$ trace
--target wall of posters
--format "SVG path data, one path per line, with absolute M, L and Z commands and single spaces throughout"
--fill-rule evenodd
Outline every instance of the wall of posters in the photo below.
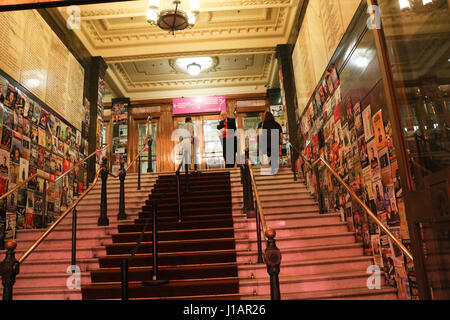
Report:
M 128 146 L 128 111 L 129 99 L 114 99 L 112 102 L 112 115 L 113 127 L 112 150 L 111 169 L 114 174 L 117 174 L 120 168 L 120 160 L 127 162 Z
M 57 113 L 45 105 L 32 94 L 26 94 L 24 89 L 12 79 L 0 76 L 1 92 L 7 93 L 0 96 L 0 194 L 3 194 L 36 173 L 48 178 L 46 195 L 47 203 L 44 205 L 44 179 L 39 178 L 31 181 L 24 188 L 20 188 L 0 203 L 0 236 L 1 240 L 14 238 L 17 229 L 34 228 L 42 228 L 55 220 L 58 215 L 70 205 L 75 195 L 84 190 L 87 180 L 87 176 L 83 167 L 56 182 L 56 178 L 72 167 L 76 162 L 85 157 L 84 151 L 81 147 L 81 131 L 69 124 Z M 43 210 L 46 205 L 47 211 Z
M 401 242 L 408 243 L 409 239 L 396 157 L 392 141 L 392 130 L 387 114 L 383 113 L 381 106 L 363 105 L 348 94 L 345 98 L 340 98 L 341 86 L 335 68 L 331 66 L 311 97 L 307 108 L 300 119 L 302 125 L 301 132 L 305 139 L 303 155 L 312 162 L 322 156 L 365 203 Z M 347 191 L 334 177 L 330 177 L 328 170 L 322 167 L 319 171 L 320 191 L 324 209 L 328 212 L 339 212 L 347 223 L 350 231 L 355 232 L 356 241 L 363 244 L 364 254 L 373 256 L 375 264 L 383 269 L 386 285 L 396 287 L 400 299 L 412 299 L 411 289 L 414 285 L 414 276 L 413 265 L 407 261 L 402 252 L 368 215 L 358 202 L 352 199 Z M 311 172 L 306 172 L 305 180 L 311 189 L 317 194 L 317 187 Z

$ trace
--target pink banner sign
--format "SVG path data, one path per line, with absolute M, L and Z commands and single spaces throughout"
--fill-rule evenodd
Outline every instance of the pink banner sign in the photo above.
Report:
M 226 110 L 226 100 L 225 96 L 209 96 L 205 97 L 200 97 L 178 98 L 173 98 L 173 114 L 183 114 L 206 113 L 219 113 Z

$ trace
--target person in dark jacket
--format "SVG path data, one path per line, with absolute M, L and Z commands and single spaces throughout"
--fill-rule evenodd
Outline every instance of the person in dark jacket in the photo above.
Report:
M 266 112 L 264 117 L 264 121 L 262 124 L 262 132 L 260 138 L 260 155 L 267 155 L 271 168 L 272 174 L 276 174 L 278 172 L 279 164 L 279 157 L 280 147 L 282 140 L 282 128 L 280 124 L 276 122 L 272 113 L 270 112 Z M 272 140 L 273 137 L 278 139 L 272 142 Z
M 237 128 L 235 119 L 227 117 L 227 113 L 223 111 L 220 115 L 221 119 L 217 128 L 221 133 L 220 137 L 223 149 L 223 156 L 225 160 L 225 168 L 234 168 L 236 161 L 237 144 L 236 133 Z M 227 152 L 229 153 L 227 157 Z

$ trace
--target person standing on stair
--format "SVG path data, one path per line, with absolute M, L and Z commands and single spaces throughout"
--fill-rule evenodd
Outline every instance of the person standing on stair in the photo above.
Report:
M 271 168 L 271 172 L 274 176 L 278 172 L 279 166 L 279 162 L 280 148 L 282 140 L 282 128 L 280 124 L 276 122 L 272 113 L 270 112 L 266 112 L 264 117 L 264 121 L 262 125 L 262 131 L 260 137 L 260 151 L 261 159 L 263 155 L 267 155 Z
M 223 156 L 225 160 L 225 168 L 234 168 L 236 163 L 237 141 L 235 133 L 237 129 L 235 119 L 227 117 L 227 113 L 224 111 L 220 113 L 221 120 L 217 128 L 221 133 L 221 139 L 223 151 Z
M 186 172 L 190 168 L 191 170 L 194 164 L 194 170 L 197 171 L 197 165 L 195 161 L 194 143 L 195 139 L 194 127 L 192 122 L 192 118 L 188 116 L 185 119 L 184 133 L 181 138 L 182 139 L 181 144 L 185 168 Z

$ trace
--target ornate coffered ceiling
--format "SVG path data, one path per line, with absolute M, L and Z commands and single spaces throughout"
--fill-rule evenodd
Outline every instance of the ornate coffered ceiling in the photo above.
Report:
M 112 91 L 112 96 L 125 96 L 136 99 L 166 98 L 191 95 L 245 93 L 264 92 L 276 72 L 274 53 L 276 45 L 286 43 L 292 28 L 298 10 L 303 4 L 304 0 L 200 0 L 200 14 L 195 27 L 172 35 L 148 24 L 145 18 L 149 0 L 132 1 L 97 4 L 81 6 L 81 28 L 73 30 L 93 56 L 103 56 L 109 67 L 106 80 Z M 212 57 L 217 62 L 214 68 L 195 77 L 174 68 L 174 60 L 183 57 L 206 57 Z M 55 10 L 62 21 L 67 19 L 66 7 Z

